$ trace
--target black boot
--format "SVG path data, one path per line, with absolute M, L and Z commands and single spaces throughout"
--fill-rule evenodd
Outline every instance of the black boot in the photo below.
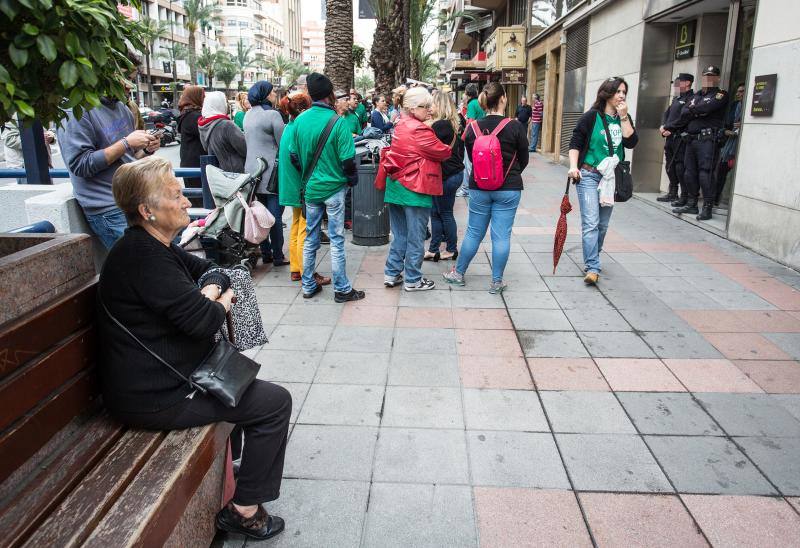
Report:
M 671 203 L 671 206 L 676 207 L 682 207 L 686 205 L 688 201 L 686 196 L 684 195 L 675 201 Z
M 673 209 L 673 213 L 680 214 L 684 214 L 688 213 L 693 214 L 698 214 L 699 212 L 697 205 L 697 199 L 688 199 L 686 205 L 681 207 L 677 207 Z
M 708 220 L 712 218 L 712 213 L 713 203 L 709 200 L 704 201 L 702 212 L 695 218 L 700 221 Z
M 657 197 L 656 200 L 660 202 L 670 202 L 670 203 L 677 200 L 678 196 L 676 194 L 668 193 L 668 194 L 661 196 Z

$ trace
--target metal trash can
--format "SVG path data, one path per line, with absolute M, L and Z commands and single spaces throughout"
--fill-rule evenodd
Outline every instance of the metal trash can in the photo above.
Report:
M 370 246 L 377 246 L 389 244 L 390 227 L 388 209 L 384 203 L 384 192 L 375 188 L 374 183 L 378 167 L 377 158 L 373 161 L 370 153 L 360 156 L 360 162 L 358 166 L 358 184 L 352 188 L 352 209 L 353 215 L 352 236 L 352 242 L 357 245 Z

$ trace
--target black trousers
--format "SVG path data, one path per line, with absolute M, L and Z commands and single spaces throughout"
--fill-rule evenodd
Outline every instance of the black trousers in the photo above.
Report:
M 684 146 L 680 137 L 676 135 L 670 135 L 665 142 L 665 152 L 666 170 L 670 183 L 669 188 L 669 192 L 676 192 L 680 187 L 680 196 L 687 196 L 687 189 L 685 185 Z
M 686 143 L 686 152 L 684 156 L 686 185 L 689 192 L 688 199 L 696 202 L 701 188 L 704 200 L 714 201 L 715 192 L 715 181 L 712 180 L 716 149 L 716 143 L 712 140 L 704 140 L 694 139 Z
M 238 430 L 244 434 L 244 444 L 233 502 L 242 506 L 259 504 L 279 498 L 292 404 L 291 396 L 287 390 L 277 385 L 256 379 L 247 390 L 236 408 L 228 408 L 212 396 L 197 394 L 191 399 L 185 399 L 174 406 L 155 413 L 125 413 L 113 412 L 114 416 L 124 423 L 134 427 L 155 430 L 174 430 L 206 425 L 217 422 L 229 422 L 235 424 L 234 435 Z

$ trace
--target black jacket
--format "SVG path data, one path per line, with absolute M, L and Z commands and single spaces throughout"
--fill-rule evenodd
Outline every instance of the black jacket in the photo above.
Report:
M 515 119 L 509 122 L 506 126 L 497 136 L 500 142 L 503 159 L 503 168 L 508 174 L 502 187 L 496 190 L 523 190 L 523 184 L 521 175 L 528 163 L 529 157 L 528 144 L 526 128 Z M 491 133 L 505 117 L 498 115 L 488 115 L 477 123 L 481 131 L 485 134 Z M 476 136 L 468 124 L 464 134 L 465 147 L 469 158 L 472 161 L 472 151 Z M 470 170 L 469 189 L 478 189 L 474 179 L 474 173 Z
M 692 99 L 694 92 L 690 90 L 677 97 L 674 97 L 670 105 L 664 113 L 662 120 L 662 126 L 667 130 L 673 133 L 679 132 L 684 130 L 687 122 L 681 121 L 681 113 L 685 105 Z
M 100 276 L 98 295 L 115 317 L 153 351 L 186 376 L 190 375 L 212 348 L 213 336 L 225 320 L 226 313 L 222 304 L 211 301 L 201 294 L 196 281 L 214 264 L 189 254 L 174 244 L 168 249 L 139 226 L 128 228 L 110 251 Z M 178 403 L 191 392 L 187 384 L 149 354 L 107 317 L 99 305 L 99 366 L 105 405 L 112 412 L 156 412 Z
M 581 116 L 578 121 L 571 137 L 569 148 L 571 150 L 579 150 L 580 152 L 578 163 L 578 168 L 582 165 L 587 152 L 598 114 L 604 114 L 597 110 L 591 109 Z M 622 146 L 626 149 L 633 149 L 638 142 L 638 134 L 634 126 L 634 133 L 629 137 L 622 139 Z M 634 125 L 632 117 L 630 117 L 631 125 Z
M 532 114 L 532 107 L 527 104 L 525 105 L 520 105 L 517 107 L 515 116 L 518 121 L 523 124 L 527 124 L 531 118 Z
M 697 134 L 703 129 L 722 129 L 725 125 L 725 114 L 729 99 L 728 93 L 718 88 L 710 88 L 695 93 L 683 108 L 681 112 L 681 122 L 686 124 L 686 131 L 691 134 Z
M 464 129 L 461 127 L 457 136 L 453 130 L 452 126 L 448 120 L 438 120 L 432 124 L 432 128 L 439 140 L 449 146 L 452 144 L 452 153 L 450 157 L 442 163 L 442 175 L 444 179 L 464 171 L 464 144 L 460 137 Z
M 180 167 L 200 167 L 200 156 L 208 155 L 200 140 L 200 136 L 198 130 L 198 120 L 201 116 L 200 111 L 194 110 L 186 110 L 177 118 L 177 129 L 181 136 L 180 153 Z

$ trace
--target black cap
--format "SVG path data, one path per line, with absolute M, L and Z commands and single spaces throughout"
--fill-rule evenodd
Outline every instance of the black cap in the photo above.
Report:
M 330 96 L 333 91 L 333 85 L 330 79 L 322 74 L 315 72 L 308 75 L 306 79 L 306 83 L 309 94 L 314 101 L 321 100 Z
M 691 82 L 692 84 L 694 80 L 694 76 L 690 74 L 686 73 L 679 73 L 672 82 L 685 81 Z
M 721 71 L 720 71 L 719 67 L 714 66 L 710 65 L 703 70 L 702 75 L 705 76 L 707 75 L 720 76 Z

